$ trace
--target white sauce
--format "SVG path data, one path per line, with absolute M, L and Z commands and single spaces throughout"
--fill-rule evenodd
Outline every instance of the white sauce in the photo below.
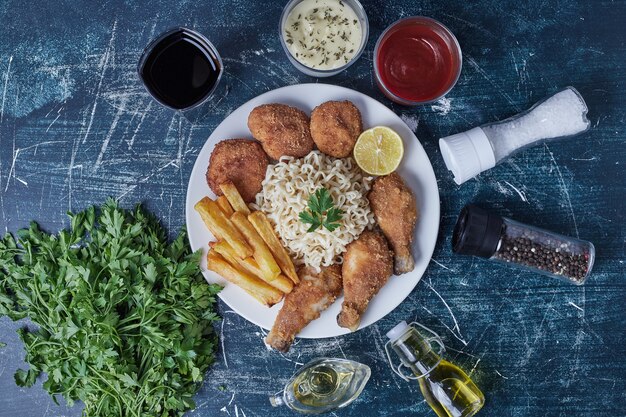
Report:
M 360 21 L 352 8 L 340 0 L 304 0 L 293 8 L 286 19 L 283 29 L 283 35 L 289 51 L 294 58 L 307 67 L 323 70 L 331 70 L 347 64 L 357 53 L 362 40 L 362 30 Z

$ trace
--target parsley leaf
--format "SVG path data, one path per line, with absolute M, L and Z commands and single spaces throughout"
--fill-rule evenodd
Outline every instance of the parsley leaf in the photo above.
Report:
M 32 386 L 43 371 L 48 375 L 43 387 L 53 396 L 60 394 L 70 406 L 76 401 L 84 402 L 83 416 L 95 417 L 182 416 L 185 411 L 194 407 L 193 396 L 199 388 L 202 377 L 214 360 L 217 347 L 217 339 L 212 323 L 218 319 L 215 309 L 215 296 L 222 287 L 206 284 L 199 268 L 200 252 L 190 253 L 184 229 L 172 243 L 157 219 L 138 206 L 133 210 L 123 210 L 111 198 L 98 209 L 92 207 L 80 213 L 70 214 L 70 228 L 53 235 L 43 232 L 34 221 L 28 229 L 18 231 L 17 238 L 9 234 L 0 239 L 0 315 L 16 320 L 27 318 L 39 327 L 34 330 L 23 327 L 17 331 L 25 346 L 29 370 L 17 370 L 14 381 L 20 386 Z
M 299 217 L 302 222 L 306 224 L 311 224 L 311 225 L 307 231 L 307 232 L 311 232 L 317 229 L 321 224 L 319 219 L 316 215 L 315 217 L 307 211 L 304 211 L 299 214 Z
M 342 218 L 343 212 L 340 208 L 331 208 L 326 214 L 326 218 L 324 222 L 324 226 L 331 232 L 341 225 L 337 222 Z
M 313 213 L 318 213 L 321 211 L 320 206 L 320 202 L 317 191 L 314 195 L 310 196 L 309 200 L 308 201 L 308 206 L 309 210 Z
M 340 209 L 333 206 L 332 197 L 327 189 L 322 187 L 309 197 L 308 204 L 308 210 L 305 210 L 299 213 L 299 218 L 303 223 L 311 225 L 307 231 L 308 232 L 312 232 L 321 227 L 323 227 L 332 232 L 333 231 L 340 226 L 339 219 L 340 221 L 344 212 Z

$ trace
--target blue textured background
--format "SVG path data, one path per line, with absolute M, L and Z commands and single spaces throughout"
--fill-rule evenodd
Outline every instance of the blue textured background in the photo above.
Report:
M 271 410 L 266 395 L 279 390 L 300 364 L 321 355 L 344 356 L 369 364 L 374 373 L 361 398 L 336 416 L 434 415 L 423 401 L 417 385 L 396 378 L 383 359 L 384 333 L 401 319 L 419 320 L 441 333 L 453 359 L 467 370 L 484 391 L 487 402 L 481 416 L 626 416 L 626 288 L 624 277 L 626 163 L 624 141 L 626 62 L 626 2 L 620 0 L 440 1 L 403 0 L 391 2 L 364 1 L 372 26 L 366 54 L 349 70 L 326 81 L 362 91 L 394 109 L 416 133 L 430 157 L 439 181 L 442 213 L 441 230 L 430 268 L 409 298 L 376 325 L 346 337 L 299 341 L 287 356 L 267 351 L 262 342 L 263 332 L 220 304 L 222 348 L 197 398 L 198 407 L 190 416 L 291 416 L 288 410 Z M 77 210 L 115 195 L 127 207 L 143 200 L 174 234 L 183 224 L 185 186 L 197 153 L 210 133 L 225 116 L 251 97 L 280 86 L 314 81 L 291 67 L 277 38 L 277 23 L 284 2 L 228 1 L 134 1 L 126 0 L 33 2 L 2 0 L 0 8 L 0 232 L 14 231 L 35 219 L 52 232 L 66 225 L 66 210 Z M 450 253 L 450 236 L 457 213 L 468 202 L 479 202 L 513 218 L 594 242 L 598 255 L 593 275 L 585 286 L 579 287 Z M 455 185 L 438 152 L 437 138 L 511 115 L 567 85 L 576 86 L 588 102 L 593 129 L 582 137 L 533 149 L 459 187 Z M 389 23 L 410 15 L 427 15 L 441 20 L 456 33 L 464 52 L 463 71 L 458 84 L 444 102 L 412 109 L 393 105 L 378 92 L 372 80 L 372 50 L 378 36 Z M 174 25 L 187 25 L 207 35 L 223 55 L 226 71 L 209 118 L 194 126 L 152 101 L 137 80 L 135 69 L 140 50 L 157 34 Z M 0 340 L 9 344 L 0 350 L 0 417 L 78 416 L 81 410 L 55 406 L 40 385 L 25 390 L 15 386 L 12 373 L 23 364 L 23 349 L 14 331 L 19 324 L 0 319 Z

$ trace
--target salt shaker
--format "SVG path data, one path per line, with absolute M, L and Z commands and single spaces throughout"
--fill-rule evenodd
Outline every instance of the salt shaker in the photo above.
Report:
M 473 255 L 519 267 L 553 277 L 560 278 L 577 285 L 582 285 L 590 275 L 595 257 L 595 249 L 591 242 L 565 236 L 509 219 L 487 211 L 473 205 L 467 205 L 460 213 L 453 233 L 452 248 L 455 253 Z
M 459 185 L 482 172 L 491 168 L 518 152 L 528 148 L 550 140 L 575 136 L 589 129 L 590 123 L 586 116 L 588 109 L 584 100 L 578 91 L 572 87 L 568 87 L 536 104 L 528 110 L 505 120 L 476 128 L 440 139 L 439 146 L 446 165 L 454 175 L 454 180 Z

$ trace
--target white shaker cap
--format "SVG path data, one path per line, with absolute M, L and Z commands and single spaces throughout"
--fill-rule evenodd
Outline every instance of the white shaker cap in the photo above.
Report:
M 399 338 L 405 331 L 409 326 L 406 321 L 402 321 L 398 324 L 392 329 L 386 333 L 386 336 L 392 341 L 393 341 Z
M 482 172 L 495 166 L 495 157 L 493 149 L 483 129 L 478 127 L 468 131 L 446 137 L 439 140 L 439 145 L 443 158 L 448 169 L 453 173 L 455 182 L 459 185 Z

